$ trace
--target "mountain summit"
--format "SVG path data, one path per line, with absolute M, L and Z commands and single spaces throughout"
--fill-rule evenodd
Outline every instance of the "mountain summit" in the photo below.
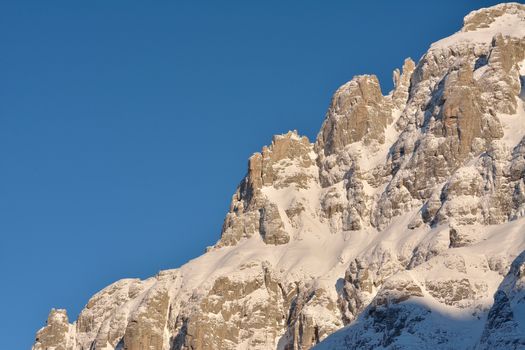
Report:
M 293 131 L 274 137 L 271 144 L 249 158 L 248 171 L 232 198 L 219 241 L 202 256 L 176 269 L 164 271 L 146 280 L 123 279 L 93 295 L 74 323 L 70 323 L 65 310 L 51 310 L 46 326 L 38 331 L 33 350 L 52 350 L 310 349 L 514 349 L 525 348 L 525 36 L 525 6 L 513 2 L 475 11 L 466 16 L 462 30 L 433 44 L 417 64 L 409 58 L 393 73 L 394 89 L 384 97 L 376 75 L 358 75 L 335 91 L 317 139 L 313 142 Z

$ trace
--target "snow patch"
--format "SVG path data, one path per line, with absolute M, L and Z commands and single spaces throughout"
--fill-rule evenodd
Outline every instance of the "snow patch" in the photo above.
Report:
M 507 13 L 498 17 L 486 28 L 479 28 L 474 31 L 463 32 L 463 31 L 458 32 L 448 37 L 438 41 L 432 44 L 430 50 L 444 49 L 459 44 L 486 44 L 491 42 L 493 37 L 498 34 L 518 38 L 523 38 L 525 35 L 525 21 L 521 15 Z
M 501 114 L 498 116 L 503 128 L 504 135 L 502 140 L 508 148 L 512 150 L 522 139 L 525 135 L 525 102 L 521 99 L 517 99 L 517 112 L 511 115 L 507 114 Z

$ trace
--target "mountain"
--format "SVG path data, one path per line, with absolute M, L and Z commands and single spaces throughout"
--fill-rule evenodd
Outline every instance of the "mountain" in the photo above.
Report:
M 513 2 L 471 12 L 465 18 L 462 30 L 433 44 L 417 64 L 409 58 L 393 73 L 394 89 L 384 97 L 375 75 L 358 75 L 335 91 L 317 139 L 313 142 L 295 132 L 274 136 L 271 144 L 249 158 L 248 172 L 232 198 L 219 241 L 204 254 L 177 269 L 163 271 L 146 280 L 122 279 L 93 295 L 74 323 L 70 323 L 65 310 L 51 310 L 46 326 L 38 331 L 33 350 L 256 349 L 416 349 L 516 349 L 525 347 L 525 6 Z

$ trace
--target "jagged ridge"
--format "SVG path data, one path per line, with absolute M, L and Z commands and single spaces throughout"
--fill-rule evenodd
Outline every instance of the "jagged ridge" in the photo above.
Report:
M 523 319 L 506 317 L 519 307 L 523 283 L 505 282 L 497 289 L 506 272 L 515 277 L 520 268 L 510 268 L 511 261 L 525 249 L 525 238 L 522 231 L 525 208 L 525 113 L 523 107 L 523 84 L 525 49 L 525 6 L 517 4 L 503 4 L 469 14 L 461 31 L 434 44 L 416 65 L 410 58 L 393 74 L 395 89 L 384 97 L 376 76 L 357 76 L 335 92 L 315 143 L 293 132 L 274 137 L 272 144 L 250 158 L 247 175 L 234 195 L 218 243 L 204 255 L 175 270 L 164 271 L 147 280 L 120 280 L 93 296 L 74 323 L 70 324 L 64 310 L 52 310 L 46 327 L 39 331 L 33 350 L 52 349 L 308 349 L 345 325 L 350 325 L 323 342 L 325 348 L 375 348 L 379 347 L 462 348 L 523 343 Z M 467 331 L 470 336 L 457 343 L 457 334 Z M 496 304 L 491 298 L 496 289 Z M 509 337 L 497 336 L 502 331 Z

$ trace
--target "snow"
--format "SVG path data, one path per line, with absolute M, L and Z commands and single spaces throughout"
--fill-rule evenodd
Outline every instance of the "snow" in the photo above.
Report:
M 507 147 L 511 150 L 520 142 L 525 135 L 525 103 L 521 98 L 517 98 L 517 112 L 511 115 L 507 114 L 501 114 L 498 116 L 503 128 L 504 134 L 503 141 Z
M 433 330 L 439 330 L 440 334 L 453 342 L 454 348 L 461 349 L 472 348 L 479 340 L 485 324 L 487 312 L 493 301 L 492 296 L 504 277 L 500 273 L 489 268 L 490 257 L 504 256 L 505 271 L 509 268 L 511 261 L 525 249 L 525 238 L 523 234 L 525 218 L 505 224 L 490 226 L 477 225 L 473 228 L 480 236 L 480 242 L 470 246 L 450 249 L 411 270 L 406 270 L 393 276 L 388 280 L 409 280 L 415 282 L 422 289 L 424 297 L 412 297 L 401 304 L 410 315 L 418 317 L 408 332 L 404 330 L 395 340 L 394 348 L 415 347 L 422 349 L 444 348 L 439 337 Z M 436 283 L 461 280 L 466 278 L 474 290 L 479 289 L 480 296 L 471 298 L 454 306 L 448 305 L 435 298 L 426 288 L 425 281 Z M 350 325 L 334 333 L 314 349 L 346 349 L 345 343 L 349 337 L 355 336 L 361 339 L 372 339 L 383 336 L 382 332 L 376 333 L 373 326 L 366 326 L 369 317 L 365 311 L 359 318 Z M 424 234 L 431 237 L 432 231 Z M 436 227 L 436 231 L 443 230 Z
M 304 234 L 301 240 L 293 240 L 285 245 L 275 246 L 265 244 L 258 235 L 242 241 L 232 247 L 225 247 L 211 251 L 181 267 L 179 271 L 183 279 L 182 285 L 185 290 L 208 289 L 210 281 L 219 276 L 227 276 L 231 279 L 241 280 L 256 276 L 261 273 L 260 265 L 267 262 L 287 282 L 301 280 L 319 283 L 332 293 L 333 297 L 338 298 L 335 289 L 336 280 L 343 276 L 349 262 L 359 256 L 380 262 L 384 253 L 389 252 L 395 256 L 410 255 L 417 245 L 436 239 L 449 239 L 441 234 L 447 228 L 442 226 L 432 229 L 425 227 L 414 230 L 407 230 L 407 225 L 414 213 L 410 213 L 399 218 L 383 231 L 379 232 L 370 228 L 366 230 L 331 234 L 326 229 L 322 232 L 316 231 L 321 227 L 311 227 L 312 234 Z M 481 257 L 496 256 L 510 247 L 512 251 L 507 251 L 506 256 L 516 256 L 520 250 L 525 249 L 525 241 L 521 229 L 525 223 L 525 219 L 521 219 L 501 226 L 479 227 L 480 233 L 484 233 L 480 243 L 468 247 L 450 250 L 467 257 L 466 262 L 472 261 L 469 256 Z M 499 282 L 496 278 L 490 288 Z M 434 272 L 433 278 L 440 277 Z M 444 248 L 449 244 L 446 240 Z M 424 273 L 419 277 L 423 279 Z
M 525 37 L 525 28 L 523 16 L 507 13 L 498 17 L 486 28 L 479 28 L 474 31 L 470 31 L 466 32 L 462 31 L 456 33 L 448 37 L 438 41 L 432 44 L 430 50 L 443 49 L 460 44 L 483 44 L 490 43 L 495 35 L 500 33 L 504 36 L 508 36 L 512 37 L 521 38 Z
M 106 342 L 106 345 L 100 348 L 100 350 L 114 350 L 114 347 L 109 344 L 109 342 Z
M 124 323 L 147 307 L 143 303 L 156 288 L 165 287 L 169 289 L 174 314 L 178 314 L 181 304 L 193 302 L 206 295 L 218 277 L 225 277 L 234 282 L 242 282 L 261 277 L 267 266 L 283 285 L 300 282 L 310 287 L 323 288 L 334 303 L 338 300 L 342 280 L 349 265 L 357 260 L 370 268 L 370 273 L 375 284 L 369 296 L 372 300 L 386 282 L 409 281 L 420 288 L 424 297 L 412 297 L 400 304 L 411 314 L 424 319 L 415 325 L 415 334 L 405 333 L 395 341 L 397 346 L 406 347 L 421 343 L 421 348 L 439 340 L 439 336 L 432 333 L 431 328 L 436 328 L 453 337 L 458 348 L 467 348 L 479 339 L 494 292 L 499 286 L 513 259 L 525 249 L 524 218 L 500 225 L 492 226 L 475 225 L 461 226 L 462 233 L 472 233 L 475 238 L 468 247 L 450 248 L 450 224 L 431 227 L 423 224 L 415 229 L 408 229 L 414 217 L 420 216 L 419 207 L 394 219 L 382 232 L 370 226 L 356 232 L 331 228 L 331 222 L 322 214 L 322 205 L 330 204 L 332 193 L 334 205 L 347 203 L 346 179 L 324 189 L 318 183 L 319 169 L 316 164 L 316 153 L 312 150 L 309 154 L 312 165 L 307 167 L 298 159 L 284 159 L 272 165 L 276 177 L 275 186 L 263 186 L 261 190 L 263 198 L 276 205 L 286 232 L 290 234 L 291 242 L 281 245 L 266 245 L 258 233 L 242 239 L 234 246 L 215 247 L 177 269 L 162 271 L 156 276 L 143 281 L 132 279 L 120 280 L 92 297 L 102 300 L 96 307 L 104 317 L 113 311 L 97 331 L 114 332 L 112 322 L 116 319 Z M 366 175 L 386 163 L 392 146 L 401 135 L 395 125 L 403 111 L 394 110 L 392 123 L 386 127 L 383 144 L 373 140 L 368 144 L 356 142 L 346 146 L 344 155 L 357 163 L 359 171 Z M 523 17 L 517 14 L 506 14 L 499 17 L 488 27 L 469 32 L 461 31 L 432 45 L 431 50 L 443 49 L 459 44 L 488 44 L 496 33 L 520 38 L 525 36 Z M 472 182 L 481 178 L 473 160 L 457 170 L 449 180 L 456 185 L 444 209 L 467 210 L 478 207 L 483 197 L 465 194 Z M 522 88 L 516 114 L 498 114 L 504 132 L 503 143 L 509 151 L 525 137 L 525 93 Z M 467 279 L 473 289 L 472 296 L 451 303 L 447 295 L 441 296 L 428 287 L 429 283 L 452 284 Z M 335 325 L 337 314 L 318 304 L 307 304 L 303 313 L 323 325 Z M 367 321 L 364 313 L 353 324 L 334 334 L 320 349 L 342 344 L 350 332 L 359 332 Z M 268 300 L 268 290 L 261 288 L 252 292 L 245 305 L 251 307 Z M 363 175 L 363 191 L 369 198 L 382 193 L 387 183 L 372 187 Z M 297 141 L 304 140 L 295 131 L 275 136 L 274 141 L 287 137 Z M 438 139 L 429 135 L 425 140 L 427 146 L 437 150 Z M 426 344 L 417 337 L 418 332 L 437 337 Z M 295 220 L 289 210 L 297 207 L 305 208 Z M 488 67 L 484 66 L 474 71 L 475 78 L 480 78 Z M 206 314 L 217 322 L 224 322 L 222 314 Z M 134 296 L 119 304 L 119 292 Z M 525 59 L 519 65 L 522 82 L 525 75 Z M 287 183 L 297 176 L 305 180 L 305 184 Z M 169 343 L 170 335 L 164 327 L 165 344 Z M 250 348 L 247 340 L 237 348 Z M 370 332 L 362 335 L 371 338 L 378 336 Z M 108 350 L 113 349 L 109 343 L 101 349 Z M 404 135 L 415 139 L 418 133 Z M 76 329 L 72 324 L 70 333 Z
M 492 292 L 496 290 L 502 278 L 501 269 L 506 270 L 511 259 L 525 248 L 525 238 L 522 233 L 523 219 L 499 226 L 473 226 L 468 228 L 477 233 L 477 243 L 469 247 L 449 249 L 448 226 L 440 226 L 432 229 L 426 226 L 413 230 L 406 229 L 415 212 L 408 213 L 394 220 L 391 225 L 381 232 L 371 228 L 359 231 L 332 233 L 317 215 L 320 208 L 319 199 L 324 190 L 314 181 L 310 181 L 307 189 L 298 189 L 294 185 L 284 188 L 263 187 L 263 194 L 277 206 L 288 230 L 295 231 L 294 239 L 288 244 L 280 246 L 267 246 L 258 235 L 243 241 L 234 247 L 226 247 L 211 252 L 182 267 L 181 271 L 184 276 L 191 276 L 191 281 L 186 279 L 186 288 L 205 288 L 206 281 L 220 275 L 243 279 L 253 274 L 260 273 L 259 264 L 268 263 L 285 283 L 301 280 L 308 284 L 325 287 L 334 301 L 338 296 L 335 286 L 353 259 L 365 259 L 370 263 L 381 265 L 385 256 L 409 257 L 419 247 L 428 251 L 437 250 L 440 254 L 411 271 L 395 274 L 390 278 L 401 278 L 405 273 L 420 284 L 426 297 L 417 299 L 419 306 L 432 310 L 428 323 L 454 335 L 458 328 L 467 331 L 470 336 L 461 338 L 460 347 L 465 347 L 478 339 L 483 327 L 485 314 L 492 302 Z M 425 281 L 430 280 L 437 283 L 464 279 L 468 279 L 474 288 L 480 288 L 480 297 L 460 302 L 455 306 L 447 305 L 433 297 L 425 288 Z M 303 203 L 306 210 L 301 220 L 302 226 L 298 228 L 291 228 L 284 209 L 298 201 Z M 462 183 L 467 179 L 474 179 L 480 175 L 472 164 L 460 169 L 453 177 Z M 324 307 L 313 306 L 306 311 L 315 314 L 317 319 L 331 322 L 329 317 L 323 318 Z M 463 195 L 456 198 L 457 203 L 464 205 L 480 199 Z M 464 264 L 465 271 L 455 270 L 452 263 L 457 255 Z M 246 268 L 239 268 L 240 263 L 246 264 L 246 260 L 255 262 Z M 414 340 L 400 337 L 398 345 Z M 370 195 L 374 189 L 365 185 L 365 191 Z M 507 130 L 516 131 L 516 127 L 506 125 Z M 514 142 L 507 132 L 506 142 Z M 301 169 L 291 168 L 289 175 Z

